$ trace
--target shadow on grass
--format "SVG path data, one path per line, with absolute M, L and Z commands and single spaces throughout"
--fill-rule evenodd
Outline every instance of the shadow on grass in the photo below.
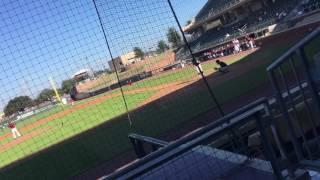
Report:
M 130 112 L 133 122 L 133 127 L 129 126 L 127 118 L 125 114 L 112 119 L 97 127 L 93 128 L 63 142 L 41 151 L 3 168 L 0 172 L 0 179 L 64 179 L 73 177 L 87 171 L 91 168 L 112 160 L 113 167 L 120 166 L 116 160 L 124 154 L 132 151 L 126 134 L 133 132 L 155 137 L 161 137 L 167 140 L 173 140 L 194 129 L 213 121 L 219 117 L 214 104 L 202 81 L 198 81 L 192 84 Z M 228 78 L 214 74 L 208 76 L 209 82 L 219 101 L 223 106 L 226 112 L 230 112 L 260 96 L 264 96 L 270 93 L 267 76 L 265 69 L 275 58 L 279 56 L 296 41 L 290 35 L 287 39 L 283 39 L 275 46 L 270 43 L 270 39 L 261 42 L 264 46 L 259 50 L 249 55 L 241 61 L 230 66 L 231 71 Z M 259 64 L 252 69 L 245 70 L 240 76 L 232 77 L 232 69 L 246 68 L 248 63 L 255 63 Z M 100 174 L 92 170 L 90 176 L 92 178 L 100 176 Z M 107 173 L 111 172 L 110 166 L 106 166 L 102 173 Z M 219 83 L 215 83 L 217 78 L 225 79 Z M 274 37 L 273 41 L 276 41 L 278 37 Z M 300 36 L 294 36 L 299 40 Z M 292 35 L 298 32 L 293 31 Z

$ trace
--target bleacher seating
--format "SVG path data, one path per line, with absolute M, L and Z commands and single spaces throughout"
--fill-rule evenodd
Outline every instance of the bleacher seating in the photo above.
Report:
M 203 8 L 200 13 L 196 16 L 196 21 L 200 22 L 205 20 L 213 15 L 217 14 L 232 6 L 241 1 L 242 0 L 209 0 L 206 5 L 204 10 Z
M 310 0 L 307 2 L 302 4 L 302 11 L 306 13 L 319 9 L 320 9 L 320 0 Z
M 277 22 L 281 22 L 289 13 L 289 12 L 293 10 L 299 2 L 299 0 L 292 0 L 290 4 L 288 5 L 287 1 L 283 0 L 279 0 L 274 3 L 268 8 L 257 11 L 252 14 L 248 17 L 233 23 L 232 25 L 228 25 L 221 27 L 215 28 L 208 31 L 203 34 L 198 38 L 190 42 L 191 46 L 195 52 L 209 48 L 216 45 L 230 40 L 239 36 L 244 33 L 248 33 L 253 32 L 264 27 L 266 27 Z M 217 4 L 226 4 L 226 0 L 218 0 L 216 1 L 209 1 L 207 5 L 206 4 L 206 9 L 203 9 L 200 14 L 195 18 L 199 20 L 207 15 L 213 8 L 218 7 Z M 319 0 L 312 0 L 308 3 L 314 2 L 318 2 Z M 208 7 L 212 7 L 211 9 Z

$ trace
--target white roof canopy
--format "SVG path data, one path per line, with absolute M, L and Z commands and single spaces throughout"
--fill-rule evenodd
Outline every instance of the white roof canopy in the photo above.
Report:
M 79 75 L 86 73 L 90 74 L 93 72 L 89 69 L 82 69 L 77 72 L 72 76 L 73 78 Z

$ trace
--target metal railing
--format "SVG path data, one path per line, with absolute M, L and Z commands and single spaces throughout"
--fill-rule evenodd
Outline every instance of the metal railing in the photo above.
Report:
M 314 43 L 320 40 L 320 27 L 299 42 L 280 57 L 272 64 L 267 69 L 267 71 L 271 80 L 278 106 L 282 115 L 281 121 L 285 124 L 291 144 L 293 145 L 294 153 L 295 157 L 293 158 L 298 162 L 305 159 L 312 160 L 319 158 L 320 154 L 319 127 L 320 105 L 319 88 L 318 90 L 317 80 L 314 76 L 315 72 L 319 72 L 320 68 L 315 66 L 315 59 L 311 58 L 312 53 L 307 53 L 308 46 L 310 43 Z M 297 90 L 294 94 L 290 89 L 295 86 Z M 283 91 L 287 91 L 287 96 L 283 96 Z
M 170 143 L 161 140 L 150 137 L 144 136 L 137 134 L 133 133 L 128 135 L 130 141 L 137 156 L 137 158 L 141 158 L 152 152 L 154 152 L 163 147 L 167 146 Z M 148 153 L 146 147 L 146 146 L 150 146 L 151 150 L 152 151 Z
M 258 134 L 259 139 L 261 139 L 263 152 L 259 153 L 256 157 L 269 161 L 272 168 L 272 174 L 279 179 L 283 178 L 280 167 L 278 165 L 276 152 L 272 145 L 273 141 L 269 141 L 266 139 L 270 136 L 276 137 L 278 135 L 270 133 L 268 130 L 272 125 L 272 118 L 269 113 L 270 111 L 267 99 L 266 98 L 262 98 L 206 126 L 201 129 L 194 132 L 150 154 L 128 166 L 108 176 L 100 178 L 103 179 L 131 179 L 140 177 L 155 170 L 156 168 L 161 166 L 180 156 L 183 156 L 193 151 L 203 145 L 209 146 L 215 148 L 220 148 L 227 151 L 234 152 L 247 158 L 242 163 L 246 164 L 252 159 L 250 151 L 250 147 L 248 147 L 246 138 L 250 138 L 252 134 Z M 151 142 L 149 140 L 143 138 L 143 141 Z M 227 142 L 222 140 L 227 136 Z
M 150 174 L 157 172 L 160 166 L 163 170 L 169 163 L 173 164 L 181 159 L 197 151 L 204 152 L 216 157 L 219 149 L 225 151 L 246 157 L 241 166 L 250 164 L 252 157 L 264 160 L 271 163 L 272 171 L 276 178 L 281 179 L 285 178 L 285 176 L 296 177 L 296 173 L 299 168 L 304 169 L 319 170 L 319 162 L 315 160 L 320 157 L 319 153 L 320 145 L 318 135 L 318 130 L 319 124 L 318 120 L 320 107 L 319 91 L 312 67 L 314 61 L 309 59 L 306 53 L 306 47 L 320 35 L 320 28 L 319 28 L 290 49 L 267 68 L 275 93 L 275 99 L 271 100 L 263 98 L 252 103 L 206 126 L 201 129 L 181 138 L 171 144 L 155 139 L 134 134 L 128 135 L 140 160 L 102 179 L 128 179 L 144 177 L 150 177 Z M 260 139 L 262 146 L 255 149 L 252 148 L 251 142 L 254 137 Z M 148 144 L 153 146 L 151 154 L 147 155 L 143 145 Z M 210 147 L 218 150 L 207 150 L 203 147 Z M 283 127 L 286 127 L 285 132 L 280 132 Z M 231 174 L 228 169 L 223 173 Z M 252 153 L 252 149 L 256 151 L 258 149 L 258 153 Z M 286 139 L 284 133 L 290 138 Z M 219 174 L 220 179 L 223 174 Z M 263 153 L 259 151 L 263 149 Z

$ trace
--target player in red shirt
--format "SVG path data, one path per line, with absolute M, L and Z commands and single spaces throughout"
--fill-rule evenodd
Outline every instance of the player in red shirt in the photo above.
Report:
M 132 81 L 130 80 L 128 80 L 127 83 L 130 87 L 132 85 Z
M 9 122 L 8 124 L 8 128 L 10 128 L 14 139 L 16 139 L 16 138 L 21 136 L 21 135 L 16 126 L 13 122 Z

